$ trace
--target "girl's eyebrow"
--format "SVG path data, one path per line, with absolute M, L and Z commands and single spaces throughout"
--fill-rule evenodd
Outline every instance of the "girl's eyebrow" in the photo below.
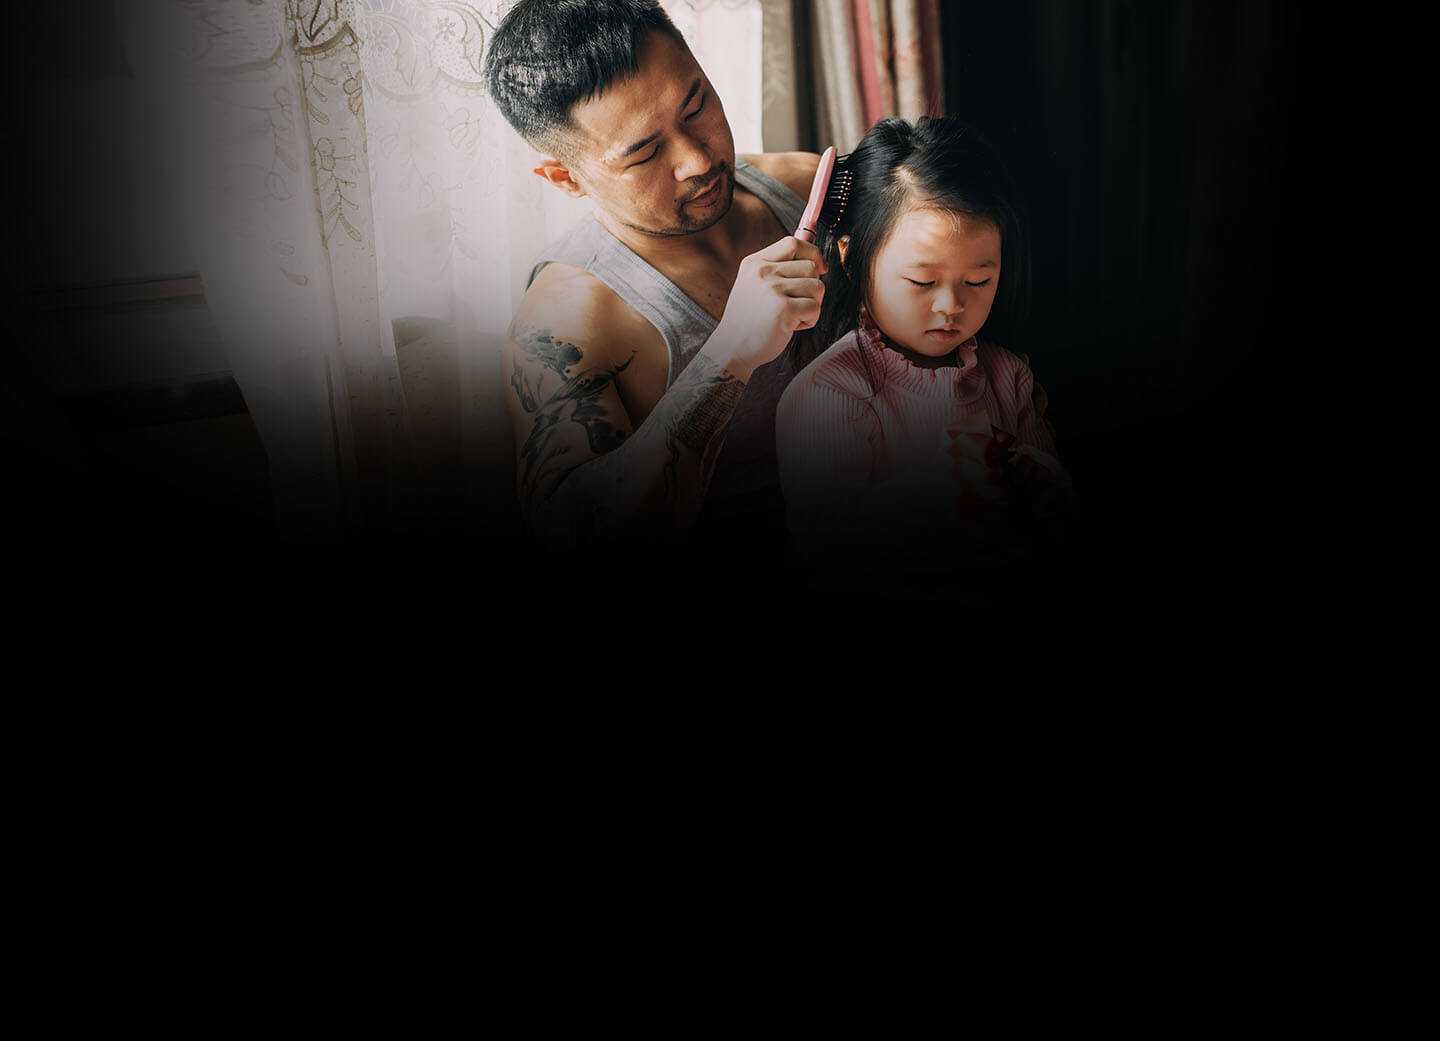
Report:
M 941 262 L 916 260 L 911 262 L 910 267 L 925 268 L 945 266 Z M 988 259 L 980 263 L 972 266 L 979 268 L 992 268 L 998 266 L 996 262 L 992 259 Z

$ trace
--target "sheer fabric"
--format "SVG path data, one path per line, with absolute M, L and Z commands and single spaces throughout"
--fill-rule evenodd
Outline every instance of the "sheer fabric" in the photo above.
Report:
M 131 20 L 127 49 L 137 75 L 145 80 L 156 118 L 175 121 L 178 188 L 211 311 L 267 451 L 282 537 L 303 540 L 438 526 L 459 532 L 502 531 L 513 521 L 512 440 L 500 398 L 498 349 L 534 258 L 548 241 L 589 212 L 588 200 L 570 200 L 531 173 L 537 155 L 511 130 L 486 95 L 481 74 L 486 46 L 510 2 L 500 0 L 174 0 Z M 672 0 L 665 4 L 723 98 L 739 152 L 761 151 L 761 9 L 758 0 Z

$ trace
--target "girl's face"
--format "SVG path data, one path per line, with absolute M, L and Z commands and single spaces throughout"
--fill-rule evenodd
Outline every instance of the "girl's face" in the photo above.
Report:
M 992 308 L 1001 271 L 1001 236 L 995 225 L 948 212 L 916 208 L 904 214 L 874 261 L 866 304 L 877 325 L 893 340 L 918 353 L 939 358 L 981 330 Z

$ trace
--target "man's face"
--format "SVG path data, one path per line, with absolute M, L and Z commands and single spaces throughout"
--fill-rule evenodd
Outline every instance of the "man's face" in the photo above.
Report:
M 734 189 L 734 142 L 720 101 L 694 57 L 666 33 L 653 31 L 641 47 L 637 75 L 611 84 L 601 95 L 572 107 L 572 149 L 578 157 L 569 170 L 574 181 L 612 217 L 630 228 L 656 235 L 682 235 L 704 230 L 723 218 L 731 206 Z

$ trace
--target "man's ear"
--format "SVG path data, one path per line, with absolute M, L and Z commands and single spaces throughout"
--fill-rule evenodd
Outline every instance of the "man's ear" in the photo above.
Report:
M 844 235 L 839 238 L 837 244 L 839 251 L 842 267 L 845 266 L 850 239 L 850 235 Z
M 561 160 L 554 158 L 542 158 L 540 164 L 532 172 L 546 180 L 551 184 L 573 197 L 584 197 L 587 193 L 574 179 L 569 168 Z

